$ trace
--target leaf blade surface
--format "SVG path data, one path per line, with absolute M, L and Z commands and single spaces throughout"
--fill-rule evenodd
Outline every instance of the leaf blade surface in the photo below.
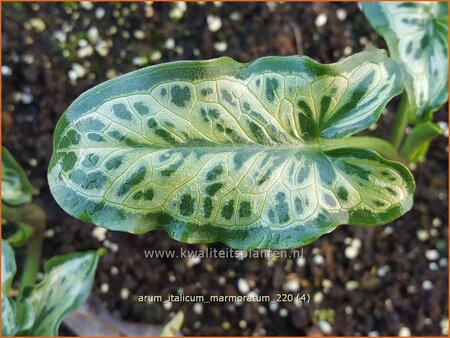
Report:
M 338 225 L 362 219 L 351 215 L 353 211 L 372 208 L 374 220 L 385 222 L 399 216 L 411 207 L 414 184 L 408 169 L 394 162 L 386 161 L 373 152 L 352 147 L 329 151 L 322 150 L 323 140 L 347 137 L 366 128 L 378 119 L 385 104 L 402 90 L 402 73 L 397 64 L 378 51 L 360 53 L 334 65 L 321 65 L 306 57 L 266 57 L 246 65 L 226 58 L 202 62 L 181 62 L 146 68 L 105 83 L 85 93 L 69 107 L 57 127 L 54 152 L 49 171 L 49 184 L 56 199 L 71 215 L 114 230 L 141 233 L 155 229 L 163 229 L 176 239 L 189 242 L 205 242 L 220 241 L 237 248 L 284 248 L 305 245 Z M 399 193 L 383 202 L 375 198 L 359 201 L 361 187 L 356 188 L 347 180 L 357 180 L 365 178 L 365 184 L 377 183 Z M 346 165 L 342 156 L 351 156 L 356 163 Z M 367 174 L 367 166 L 364 161 L 372 163 L 374 173 Z M 384 168 L 390 179 L 379 175 L 378 167 Z M 349 178 L 340 172 L 348 169 Z M 384 205 L 375 206 L 375 200 Z

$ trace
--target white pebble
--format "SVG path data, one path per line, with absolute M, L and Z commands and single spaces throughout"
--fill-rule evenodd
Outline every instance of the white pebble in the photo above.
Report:
M 168 49 L 173 49 L 175 46 L 175 42 L 173 38 L 168 38 L 165 42 L 165 48 Z
M 394 233 L 394 231 L 393 227 L 390 226 L 386 226 L 383 231 L 383 234 L 388 235 L 390 235 Z
M 109 54 L 110 44 L 103 40 L 101 40 L 97 42 L 95 46 L 95 49 L 98 54 L 103 57 L 107 56 Z
M 239 327 L 242 329 L 246 329 L 247 327 L 247 322 L 244 320 L 240 320 L 239 323 Z
M 431 281 L 427 280 L 425 280 L 422 284 L 422 288 L 425 290 L 431 290 L 433 287 L 433 283 Z
M 120 296 L 122 300 L 124 300 L 128 299 L 130 293 L 129 289 L 125 288 L 122 288 L 120 292 Z
M 38 31 L 36 32 L 41 32 L 45 30 L 46 26 L 44 21 L 42 19 L 38 18 L 34 18 L 30 20 L 30 23 L 34 30 Z
M 440 321 L 440 326 L 442 335 L 448 336 L 446 335 L 448 335 L 448 331 L 449 325 L 448 318 L 445 318 Z
M 409 328 L 405 326 L 404 326 L 400 328 L 398 335 L 401 337 L 407 337 L 411 336 L 411 332 Z
M 317 265 L 323 265 L 325 261 L 322 255 L 318 254 L 313 257 L 313 263 Z
M 21 93 L 21 102 L 24 104 L 29 104 L 34 101 L 34 96 L 30 93 Z
M 332 330 L 332 326 L 328 322 L 324 320 L 320 320 L 318 324 L 319 327 L 321 331 L 325 334 L 331 334 Z
M 215 44 L 214 42 L 214 47 L 217 51 L 221 52 L 225 52 L 227 50 L 227 46 L 228 47 L 226 42 L 216 42 Z
M 338 19 L 338 20 L 343 21 L 345 20 L 347 16 L 347 12 L 343 9 L 339 9 L 336 11 L 336 15 Z
M 156 50 L 151 53 L 150 58 L 153 61 L 157 61 L 161 59 L 162 58 L 162 54 L 161 51 L 157 50 Z
M 174 3 L 175 7 L 184 12 L 187 10 L 187 5 L 185 1 L 178 1 Z
M 357 281 L 347 281 L 345 285 L 345 287 L 347 291 L 351 291 L 355 290 L 359 288 L 359 282 Z
M 75 71 L 73 70 L 69 70 L 68 73 L 68 77 L 71 82 L 72 82 L 76 81 L 77 77 L 77 75 Z
M 281 308 L 279 311 L 279 313 L 280 317 L 285 318 L 288 316 L 289 312 L 286 308 Z
M 95 17 L 98 19 L 102 19 L 105 15 L 105 9 L 101 7 L 100 7 L 95 10 Z
M 12 73 L 12 71 L 10 67 L 6 65 L 2 65 L 1 70 L 3 76 L 10 76 Z
M 192 267 L 200 263 L 201 262 L 201 258 L 200 257 L 195 255 L 195 256 L 190 257 L 187 262 L 185 266 Z
M 351 243 L 351 246 L 355 248 L 360 249 L 362 245 L 362 241 L 358 238 L 354 238 Z
M 349 259 L 354 259 L 358 256 L 359 252 L 359 249 L 353 246 L 348 246 L 350 247 L 345 248 L 345 256 Z
M 332 283 L 329 279 L 324 279 L 322 282 L 322 287 L 325 289 L 329 289 L 331 288 L 333 284 Z
M 152 4 L 147 2 L 145 6 L 145 16 L 148 18 L 152 17 L 154 14 L 154 10 L 152 6 Z
M 416 232 L 416 235 L 420 241 L 425 241 L 429 239 L 429 233 L 425 230 L 421 229 Z
M 348 56 L 352 54 L 353 50 L 351 46 L 346 46 L 343 51 L 343 54 L 346 56 Z
M 143 40 L 145 37 L 145 33 L 141 30 L 135 30 L 133 34 L 135 38 L 139 40 Z
M 415 294 L 417 291 L 417 289 L 415 285 L 409 285 L 407 288 L 407 292 L 413 294 Z
M 148 63 L 148 61 L 147 57 L 143 56 L 137 56 L 132 59 L 132 63 L 137 66 L 142 66 Z
M 231 19 L 229 20 L 236 21 L 237 21 L 241 19 L 242 17 L 242 16 L 239 12 L 235 11 L 231 13 L 229 17 Z
M 439 227 L 443 224 L 442 223 L 441 219 L 440 219 L 436 217 L 436 218 L 433 219 L 432 224 L 435 227 Z
M 289 280 L 284 284 L 284 287 L 287 291 L 296 292 L 300 289 L 300 285 L 298 281 L 299 280 L 293 279 Z
M 429 268 L 431 271 L 435 271 L 439 270 L 439 267 L 436 262 L 432 262 L 429 264 Z
M 193 310 L 195 314 L 199 315 L 203 313 L 203 304 L 201 303 L 195 303 L 193 306 Z
M 439 262 L 439 266 L 443 267 L 447 267 L 448 263 L 448 259 L 444 257 L 440 259 Z
M 322 13 L 318 15 L 315 20 L 315 25 L 318 27 L 322 27 L 326 24 L 327 20 L 327 15 L 323 13 Z
M 381 278 L 385 277 L 388 272 L 390 271 L 390 267 L 386 265 L 383 266 L 378 268 L 377 271 L 377 276 Z
M 53 33 L 53 38 L 57 40 L 61 43 L 65 43 L 67 41 L 67 37 L 66 33 L 65 33 L 61 31 L 57 31 Z
M 80 4 L 83 9 L 90 10 L 93 8 L 93 3 L 91 2 L 85 1 L 81 1 Z
M 248 294 L 250 290 L 249 284 L 248 283 L 245 279 L 241 278 L 238 281 L 237 286 L 238 284 L 238 289 L 241 294 Z
M 438 251 L 434 249 L 430 249 L 432 250 L 428 250 L 425 252 L 425 256 L 428 260 L 433 261 L 439 259 L 439 255 L 440 256 Z
M 278 4 L 275 2 L 274 2 L 268 1 L 270 2 L 266 2 L 266 4 L 270 12 L 274 12 Z
M 81 47 L 81 48 L 77 50 L 77 57 L 80 58 L 84 58 L 92 55 L 94 51 L 93 47 L 90 45 L 86 45 L 88 46 Z
M 297 266 L 301 267 L 305 266 L 306 262 L 306 259 L 303 257 L 299 257 L 296 262 Z
M 119 251 L 119 245 L 115 243 L 111 242 L 110 241 L 109 248 L 113 253 L 115 253 Z
M 95 227 L 92 231 L 92 236 L 98 240 L 100 242 L 105 240 L 106 239 L 106 235 L 108 230 L 104 228 L 100 227 Z
M 323 293 L 319 291 L 320 292 L 316 292 L 313 297 L 313 302 L 317 304 L 321 303 L 324 297 Z
M 167 302 L 163 302 L 163 308 L 166 310 L 170 310 L 172 307 L 172 302 L 168 301 Z
M 109 289 L 109 285 L 106 283 L 102 283 L 100 287 L 100 291 L 103 293 L 108 293 Z
M 352 307 L 348 305 L 346 305 L 344 311 L 348 316 L 352 316 L 354 312 Z
M 443 121 L 439 121 L 438 124 L 439 126 L 442 130 L 443 135 L 446 137 L 448 137 L 449 136 L 448 131 L 448 126 L 447 122 Z
M 97 28 L 95 27 L 91 27 L 88 29 L 87 36 L 88 40 L 92 43 L 96 43 L 99 37 L 99 32 Z
M 175 2 L 175 7 L 172 8 L 169 13 L 169 17 L 172 19 L 178 20 L 182 18 L 183 17 L 186 10 L 187 9 L 186 4 L 185 2 Z
M 221 18 L 216 16 L 210 15 L 207 16 L 207 21 L 208 29 L 212 32 L 216 32 L 222 27 L 222 23 Z
M 53 238 L 55 233 L 54 229 L 49 229 L 45 231 L 45 237 L 48 238 Z
M 379 336 L 379 332 L 375 330 L 374 331 L 370 331 L 368 334 L 368 336 L 373 337 Z
M 270 303 L 269 306 L 269 310 L 273 312 L 277 311 L 277 310 L 279 306 L 279 304 L 275 302 L 274 303 Z
M 119 269 L 115 266 L 112 266 L 110 270 L 111 275 L 117 275 L 119 273 Z

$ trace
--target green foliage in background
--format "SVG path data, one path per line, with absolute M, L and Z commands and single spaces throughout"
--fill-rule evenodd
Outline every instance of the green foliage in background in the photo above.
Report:
M 373 28 L 385 39 L 389 49 L 390 55 L 394 60 L 401 64 L 405 74 L 405 84 L 406 94 L 397 113 L 392 135 L 393 145 L 398 149 L 401 145 L 405 128 L 408 123 L 415 125 L 400 151 L 401 155 L 410 163 L 421 160 L 425 156 L 431 141 L 442 133 L 439 126 L 430 122 L 434 112 L 443 106 L 448 101 L 448 2 L 362 2 L 361 6 L 363 11 Z
M 2 336 L 27 335 L 49 336 L 57 335 L 60 322 L 66 314 L 82 305 L 90 293 L 99 257 L 105 250 L 71 254 L 54 257 L 46 263 L 44 278 L 39 284 L 35 285 L 41 254 L 42 243 L 46 217 L 44 212 L 36 204 L 25 204 L 31 202 L 32 194 L 36 191 L 28 180 L 24 171 L 11 155 L 6 148 L 2 148 L 2 218 L 6 220 L 6 226 L 15 226 L 16 230 L 7 240 L 2 240 Z M 14 250 L 12 246 L 18 247 L 26 245 L 26 256 L 18 291 L 12 292 L 13 281 L 17 271 Z

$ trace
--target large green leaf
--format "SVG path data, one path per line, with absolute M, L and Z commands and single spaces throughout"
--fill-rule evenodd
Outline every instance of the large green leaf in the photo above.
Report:
M 398 65 L 380 51 L 359 53 L 333 65 L 322 65 L 306 57 L 265 57 L 245 65 L 228 58 L 199 62 L 193 61 L 177 62 L 145 68 L 99 85 L 80 96 L 68 109 L 59 122 L 55 132 L 54 151 L 49 170 L 50 188 L 58 203 L 71 215 L 110 229 L 139 233 L 163 228 L 175 239 L 192 243 L 220 241 L 236 248 L 288 248 L 307 244 L 340 224 L 360 224 L 369 225 L 387 222 L 401 215 L 411 207 L 414 184 L 412 176 L 402 164 L 385 160 L 373 151 L 358 148 L 349 136 L 368 127 L 378 119 L 385 104 L 402 90 L 402 72 Z
M 28 179 L 26 174 L 20 165 L 16 161 L 5 147 L 2 147 L 2 200 L 11 205 L 18 205 L 31 202 L 32 196 L 35 192 L 35 188 L 31 184 Z
M 82 253 L 75 253 L 54 257 L 45 263 L 45 270 L 46 274 L 42 282 L 37 285 L 31 292 L 29 297 L 34 307 L 36 318 L 33 326 L 24 335 L 45 336 L 52 336 L 57 335 L 59 326 L 64 316 L 81 306 L 86 300 L 91 290 L 100 252 L 92 251 Z
M 448 2 L 361 2 L 362 9 L 372 26 L 386 41 L 392 58 L 403 65 L 405 72 L 405 83 L 409 101 L 410 121 L 431 119 L 432 113 L 443 105 L 448 98 Z

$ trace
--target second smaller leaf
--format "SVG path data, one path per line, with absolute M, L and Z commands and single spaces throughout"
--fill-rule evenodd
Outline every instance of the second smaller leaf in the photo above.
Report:
M 75 253 L 54 257 L 45 263 L 45 269 L 46 274 L 42 282 L 31 291 L 30 298 L 36 313 L 36 319 L 34 324 L 27 334 L 42 336 L 52 336 L 57 335 L 59 326 L 64 316 L 81 306 L 86 300 L 91 290 L 92 285 L 99 257 L 104 252 L 99 250 L 80 253 Z
M 31 202 L 32 195 L 36 193 L 36 189 L 31 184 L 28 179 L 26 174 L 22 168 L 5 147 L 2 147 L 2 200 L 11 205 L 15 206 Z

